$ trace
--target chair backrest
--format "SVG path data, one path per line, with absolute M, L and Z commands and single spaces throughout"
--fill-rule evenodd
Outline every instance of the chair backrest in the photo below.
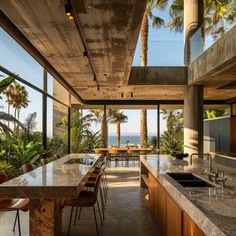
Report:
M 4 183 L 4 182 L 8 181 L 8 178 L 6 174 L 2 172 L 0 172 L 0 184 Z
M 48 159 L 46 158 L 42 158 L 40 161 L 41 165 L 43 166 L 47 164 L 48 164 Z
M 33 170 L 34 169 L 32 164 L 28 163 L 24 164 L 21 168 L 21 169 L 24 174 L 29 172 Z
M 103 171 L 101 171 L 97 176 L 95 183 L 94 192 L 95 198 L 97 198 L 98 191 L 100 184 L 103 173 Z
M 54 160 L 57 160 L 61 158 L 61 156 L 59 154 L 55 154 L 54 156 Z

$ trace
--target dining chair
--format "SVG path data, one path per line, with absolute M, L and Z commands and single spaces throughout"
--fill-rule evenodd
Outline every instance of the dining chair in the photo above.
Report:
M 43 166 L 47 164 L 48 164 L 48 159 L 47 158 L 44 158 L 40 159 L 41 166 Z
M 25 164 L 21 166 L 21 170 L 23 174 L 27 173 L 33 170 L 34 168 L 32 164 L 28 163 Z
M 0 210 L 3 211 L 16 211 L 16 214 L 14 222 L 13 231 L 14 232 L 16 227 L 16 223 L 18 222 L 18 226 L 19 236 L 21 236 L 21 232 L 20 217 L 20 213 L 19 215 L 20 210 L 24 211 L 28 211 L 29 207 L 29 199 L 25 199 L 21 198 L 23 199 L 1 199 L 0 202 Z M 0 184 L 4 183 L 4 182 L 8 181 L 8 177 L 4 173 L 0 172 Z
M 98 225 L 96 213 L 95 208 L 95 204 L 97 203 L 98 210 L 101 221 L 102 223 L 102 218 L 100 208 L 98 199 L 97 194 L 98 196 L 98 190 L 100 185 L 101 177 L 102 173 L 101 173 L 97 175 L 97 176 L 94 188 L 91 192 L 91 190 L 82 190 L 79 195 L 78 198 L 74 199 L 65 199 L 62 204 L 62 207 L 66 207 L 69 206 L 71 207 L 71 211 L 69 223 L 68 232 L 68 236 L 69 236 L 70 232 L 71 224 L 73 213 L 74 208 L 85 208 L 92 207 L 95 220 L 96 228 L 97 235 L 99 235 Z

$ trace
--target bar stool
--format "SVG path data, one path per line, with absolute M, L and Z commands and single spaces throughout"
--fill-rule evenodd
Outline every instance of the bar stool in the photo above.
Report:
M 14 233 L 16 225 L 17 221 L 18 223 L 19 236 L 21 236 L 20 216 L 19 213 L 20 210 L 24 211 L 28 211 L 29 207 L 29 204 L 30 200 L 28 199 L 1 199 L 0 202 L 0 210 L 3 211 L 16 211 L 16 216 L 14 222 L 13 231 Z M 4 182 L 8 181 L 8 178 L 4 173 L 0 172 L 0 184 L 4 183 Z
M 48 159 L 47 158 L 44 158 L 40 159 L 41 166 L 43 166 L 47 164 L 48 164 Z
M 95 208 L 95 204 L 97 203 L 98 210 L 101 221 L 102 221 L 101 213 L 98 198 L 97 200 L 98 191 L 100 183 L 101 178 L 101 174 L 99 174 L 96 179 L 95 185 L 93 191 L 86 190 L 82 190 L 79 195 L 77 199 L 65 199 L 62 204 L 62 207 L 70 206 L 71 208 L 72 206 L 71 211 L 69 224 L 68 231 L 68 236 L 69 236 L 71 226 L 71 222 L 73 214 L 74 207 L 78 208 L 89 207 L 93 207 L 93 211 L 95 220 L 97 235 L 99 235 L 98 225 L 96 213 Z

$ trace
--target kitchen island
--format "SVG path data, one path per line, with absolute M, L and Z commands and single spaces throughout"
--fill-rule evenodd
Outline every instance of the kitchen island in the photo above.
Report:
M 209 164 L 207 160 L 199 159 L 194 159 L 192 165 L 175 161 L 170 155 L 141 155 L 141 186 L 149 189 L 149 202 L 151 211 L 161 230 L 164 235 L 183 235 L 185 236 L 190 235 L 194 236 L 207 235 L 236 235 L 236 196 L 235 192 L 236 186 L 236 178 L 235 169 L 225 166 L 217 164 L 213 162 L 213 167 L 224 171 L 227 178 L 225 188 L 219 185 L 211 184 L 214 186 L 208 187 L 184 187 L 174 180 L 168 173 L 176 173 L 189 172 L 194 174 L 207 181 L 208 175 Z
M 90 174 L 101 159 L 101 155 L 93 154 L 70 154 L 48 164 L 11 180 L 0 185 L 0 198 L 30 198 L 30 229 L 29 236 L 51 236 L 61 236 L 62 219 L 61 212 L 61 201 L 65 198 L 76 198 L 79 194 L 87 180 Z

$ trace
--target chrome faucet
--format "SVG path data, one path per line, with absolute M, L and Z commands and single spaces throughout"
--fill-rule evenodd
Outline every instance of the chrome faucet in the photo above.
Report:
M 224 171 L 221 171 L 217 169 L 214 171 L 213 172 L 212 161 L 213 163 L 212 158 L 213 160 L 212 155 L 208 154 L 208 158 L 209 164 L 208 168 L 209 170 L 208 174 L 209 180 L 215 183 L 222 183 L 224 187 L 225 182 L 227 179 L 224 175 Z

